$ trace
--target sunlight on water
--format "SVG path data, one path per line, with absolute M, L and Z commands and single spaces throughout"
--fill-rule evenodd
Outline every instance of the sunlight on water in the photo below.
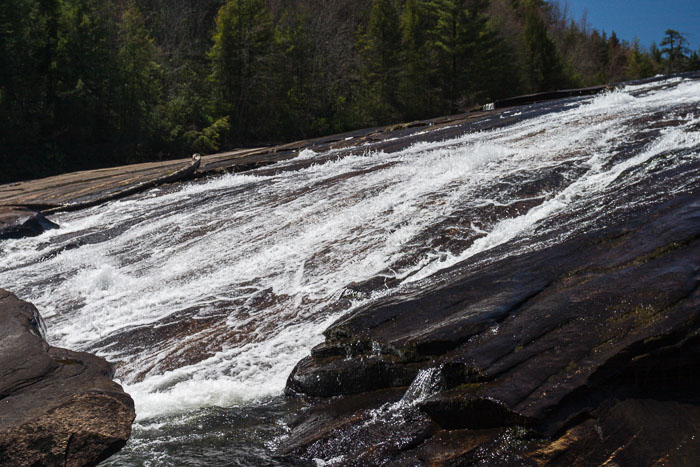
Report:
M 51 344 L 93 351 L 117 363 L 117 377 L 136 400 L 138 420 L 208 407 L 243 405 L 281 394 L 291 368 L 323 339 L 321 332 L 347 311 L 404 287 L 419 288 L 438 272 L 483 252 L 522 238 L 538 236 L 545 220 L 553 226 L 562 213 L 569 213 L 567 236 L 593 227 L 586 214 L 603 207 L 602 201 L 622 176 L 628 184 L 660 165 L 659 158 L 670 150 L 690 149 L 689 157 L 697 158 L 700 145 L 700 83 L 680 81 L 667 89 L 651 91 L 655 85 L 639 85 L 578 102 L 566 109 L 486 132 L 476 132 L 440 142 L 420 142 L 396 153 L 356 150 L 322 155 L 309 150 L 274 168 L 162 188 L 80 212 L 59 214 L 52 219 L 62 226 L 39 237 L 1 242 L 0 285 L 36 304 L 45 317 Z M 639 122 L 658 113 L 680 122 L 648 135 L 649 143 L 626 155 L 621 149 L 639 137 Z

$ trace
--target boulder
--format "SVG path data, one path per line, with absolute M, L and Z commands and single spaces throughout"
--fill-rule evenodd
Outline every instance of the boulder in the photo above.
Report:
M 41 213 L 24 207 L 8 207 L 0 206 L 0 240 L 12 238 L 19 238 L 29 236 L 35 236 L 41 234 L 46 230 L 59 227 L 49 220 Z
M 52 347 L 44 339 L 44 326 L 40 315 L 35 307 L 0 288 L 0 465 L 67 465 L 72 466 L 95 465 L 121 449 L 129 438 L 135 414 L 133 401 L 113 379 L 113 368 L 106 360 L 90 354 Z

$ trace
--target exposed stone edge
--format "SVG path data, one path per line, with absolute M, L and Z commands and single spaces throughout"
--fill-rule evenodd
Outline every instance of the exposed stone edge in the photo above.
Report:
M 123 198 L 163 184 L 176 182 L 184 180 L 193 176 L 199 167 L 201 162 L 201 158 L 200 154 L 194 154 L 190 165 L 171 174 L 167 174 L 161 177 L 138 184 L 110 194 L 92 199 L 88 201 L 71 203 L 58 206 L 43 211 L 44 214 L 52 214 L 58 212 L 64 212 L 75 211 L 99 205 L 109 201 Z
M 29 346 L 39 347 L 37 354 L 22 362 L 23 367 L 44 357 L 46 361 L 37 363 L 43 370 L 14 386 L 5 386 L 0 395 L 0 401 L 6 404 L 0 414 L 0 465 L 51 465 L 94 466 L 115 454 L 125 446 L 131 434 L 131 427 L 135 418 L 134 400 L 114 379 L 114 367 L 105 359 L 86 352 L 78 352 L 50 346 L 45 338 L 45 323 L 35 306 L 0 288 L 0 312 L 3 323 L 8 326 L 9 334 L 1 337 L 11 346 L 17 343 L 17 337 L 34 343 Z M 15 409 L 19 415 L 4 412 L 19 401 L 20 407 L 30 400 L 41 404 L 26 411 Z M 71 367 L 79 364 L 84 369 L 72 375 L 61 373 L 64 365 Z M 13 358 L 12 351 L 6 351 L 0 358 L 6 357 L 12 366 Z M 5 368 L 5 373 L 23 372 L 26 368 Z M 112 416 L 104 415 L 109 406 Z M 69 388 L 72 384 L 76 385 L 75 390 Z

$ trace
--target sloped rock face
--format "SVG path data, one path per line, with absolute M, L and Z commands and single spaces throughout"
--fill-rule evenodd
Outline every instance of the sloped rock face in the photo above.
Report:
M 467 465 L 483 462 L 504 465 L 582 465 L 612 463 L 623 465 L 692 465 L 700 456 L 700 290 L 700 199 L 698 190 L 663 204 L 636 210 L 624 218 L 603 219 L 605 228 L 538 251 L 474 267 L 457 265 L 445 275 L 454 278 L 414 297 L 393 297 L 382 305 L 358 311 L 327 330 L 326 341 L 296 367 L 288 380 L 288 393 L 322 397 L 316 407 L 298 419 L 281 452 L 308 458 L 339 459 L 340 464 L 366 463 L 400 465 Z M 436 368 L 442 389 L 400 410 L 411 415 L 411 434 L 397 430 L 399 422 L 377 428 L 375 421 L 395 399 L 376 395 L 392 390 L 402 393 L 421 369 Z M 322 422 L 318 412 L 335 412 L 332 422 Z M 375 446 L 396 446 L 379 452 Z
M 111 365 L 103 359 L 90 354 L 50 347 L 43 338 L 41 317 L 35 307 L 0 288 L 0 465 L 95 465 L 123 447 L 131 432 L 131 424 L 135 417 L 133 401 L 112 378 L 113 372 Z

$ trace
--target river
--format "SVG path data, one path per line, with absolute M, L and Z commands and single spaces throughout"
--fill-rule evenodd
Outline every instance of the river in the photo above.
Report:
M 700 81 L 675 77 L 665 81 L 633 85 L 593 97 L 569 99 L 503 111 L 490 117 L 490 128 L 441 139 L 426 131 L 426 138 L 392 153 L 374 149 L 369 145 L 321 153 L 305 150 L 298 157 L 271 167 L 159 188 L 79 212 L 57 214 L 51 219 L 62 227 L 36 237 L 0 242 L 0 285 L 37 306 L 46 322 L 50 344 L 97 353 L 116 364 L 116 378 L 135 399 L 137 415 L 133 436 L 127 447 L 106 465 L 159 465 L 204 464 L 273 465 L 290 461 L 272 457 L 277 442 L 284 436 L 288 419 L 305 404 L 282 396 L 286 380 L 294 365 L 324 339 L 321 332 L 340 317 L 387 295 L 409 290 L 415 293 L 439 280 L 442 271 L 498 246 L 499 256 L 540 249 L 587 230 L 600 228 L 599 219 L 618 208 L 610 199 L 619 185 L 632 185 L 652 172 L 671 171 L 698 161 L 700 150 Z M 643 204 L 669 199 L 698 181 L 692 177 L 624 202 Z

